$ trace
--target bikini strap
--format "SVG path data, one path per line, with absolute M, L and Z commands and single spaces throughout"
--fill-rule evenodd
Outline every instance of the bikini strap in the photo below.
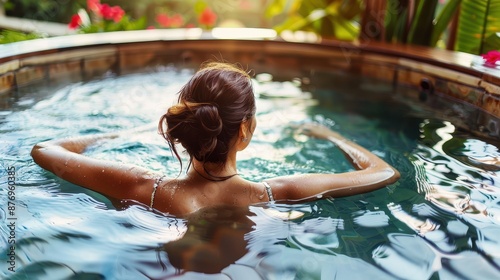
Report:
M 156 191 L 158 187 L 161 183 L 165 177 L 165 175 L 164 175 L 157 177 L 154 184 L 152 194 L 151 196 L 150 207 L 153 208 L 154 200 L 156 192 Z
M 271 187 L 268 183 L 263 181 L 264 182 L 262 182 L 264 186 L 268 196 L 270 202 L 273 202 L 274 200 Z

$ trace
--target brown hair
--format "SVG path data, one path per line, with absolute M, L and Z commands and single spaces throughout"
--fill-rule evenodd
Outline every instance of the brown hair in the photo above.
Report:
M 160 133 L 167 141 L 171 149 L 181 164 L 182 169 L 182 162 L 174 145 L 180 143 L 187 151 L 192 161 L 192 157 L 201 162 L 218 163 L 222 165 L 226 162 L 229 149 L 238 133 L 241 123 L 252 118 L 255 111 L 255 100 L 250 75 L 240 68 L 230 64 L 218 62 L 213 62 L 203 65 L 179 92 L 178 104 L 171 106 L 160 119 L 158 127 Z

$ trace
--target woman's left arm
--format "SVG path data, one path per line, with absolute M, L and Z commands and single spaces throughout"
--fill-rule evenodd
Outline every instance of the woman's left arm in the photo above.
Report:
M 155 178 L 155 174 L 147 169 L 133 165 L 114 162 L 96 159 L 82 155 L 87 147 L 99 141 L 119 137 L 119 133 L 107 133 L 107 134 L 83 136 L 78 137 L 54 140 L 43 142 L 36 145 L 32 149 L 31 154 L 34 160 L 38 165 L 59 177 L 75 184 L 117 199 L 133 199 L 140 202 L 148 204 Z
M 272 187 L 275 200 L 283 199 L 299 201 L 313 199 L 317 197 L 328 196 L 338 197 L 358 194 L 372 191 L 396 182 L 400 178 L 400 174 L 397 170 L 382 159 L 361 146 L 345 138 L 339 134 L 322 125 L 312 123 L 303 125 L 300 128 L 304 134 L 329 141 L 335 144 L 344 154 L 357 170 L 343 173 L 317 174 L 306 174 L 277 177 L 266 180 Z

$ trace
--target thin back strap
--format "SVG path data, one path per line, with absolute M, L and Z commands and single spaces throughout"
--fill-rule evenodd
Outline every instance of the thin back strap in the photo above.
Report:
M 270 186 L 268 183 L 263 181 L 264 182 L 262 182 L 265 187 L 265 189 L 267 193 L 270 202 L 274 201 L 274 200 L 271 187 Z
M 158 177 L 157 177 L 154 184 L 152 194 L 151 196 L 150 207 L 153 208 L 154 200 L 156 191 L 158 187 L 161 183 L 165 177 L 165 175 L 163 175 Z

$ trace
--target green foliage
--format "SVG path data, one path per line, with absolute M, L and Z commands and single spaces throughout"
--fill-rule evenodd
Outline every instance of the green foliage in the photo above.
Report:
M 137 30 L 141 30 L 146 28 L 146 18 L 142 17 L 136 20 L 131 20 L 129 16 L 125 15 L 119 22 L 110 21 L 106 21 L 102 20 L 83 27 L 79 29 L 79 33 L 94 33 L 103 32 L 124 31 Z
M 0 44 L 12 43 L 15 42 L 28 40 L 41 38 L 41 36 L 37 34 L 33 33 L 26 34 L 26 33 L 19 32 L 10 30 L 2 30 L 0 33 Z
M 207 9 L 208 3 L 207 5 L 206 1 L 196 1 L 194 5 L 193 4 L 193 9 L 196 14 L 200 14 L 206 7 Z
M 438 41 L 446 29 L 453 18 L 462 0 L 449 0 L 441 10 L 437 16 L 436 15 L 438 0 L 415 1 L 413 7 L 408 6 L 409 2 L 404 0 L 389 0 L 387 14 L 385 23 L 386 33 L 386 41 L 415 44 L 427 46 L 435 47 Z M 409 28 L 406 27 L 410 10 L 414 10 L 413 20 L 410 24 Z
M 430 42 L 430 46 L 436 46 L 439 39 L 448 26 L 462 1 L 463 0 L 449 0 L 445 7 L 442 10 L 436 19 L 434 24 L 434 28 L 432 34 Z
M 492 50 L 500 50 L 500 33 L 494 33 L 484 39 L 484 42 L 483 47 L 484 51 L 481 53 L 486 53 Z
M 68 22 L 73 12 L 84 6 L 85 6 L 86 0 L 7 0 L 5 8 L 8 16 L 38 20 L 42 21 L 57 22 L 63 23 Z
M 426 46 L 435 47 L 442 35 L 447 29 L 451 21 L 458 11 L 460 10 L 458 22 L 457 37 L 455 45 L 455 50 L 474 54 L 480 54 L 485 53 L 491 50 L 496 50 L 500 49 L 500 1 L 496 0 L 486 0 L 482 1 L 472 0 L 448 0 L 436 17 L 437 0 L 414 1 L 415 7 L 409 7 L 404 5 L 408 3 L 413 3 L 405 0 L 388 0 L 387 14 L 385 19 L 386 35 L 386 41 L 393 42 L 417 44 Z M 405 27 L 408 17 L 409 10 L 415 10 L 409 29 Z
M 362 10 L 362 0 L 307 0 L 274 0 L 267 6 L 265 16 L 269 18 L 287 17 L 284 21 L 274 27 L 277 32 L 280 33 L 286 30 L 295 31 L 301 30 L 306 31 L 311 31 L 325 37 L 331 37 L 342 40 L 355 40 L 359 34 L 359 26 L 358 24 L 359 16 Z
M 500 1 L 496 0 L 485 0 L 481 1 L 471 0 L 463 0 L 462 2 L 458 27 L 457 34 L 457 39 L 455 47 L 456 50 L 475 54 L 480 54 L 485 53 L 491 50 L 496 50 L 500 49 L 500 44 L 497 33 L 500 32 Z
M 432 34 L 433 30 L 433 25 L 434 15 L 437 5 L 437 0 L 426 0 L 424 1 L 419 1 L 418 4 L 414 19 L 411 24 L 408 36 L 408 43 L 416 44 L 420 45 L 429 46 L 430 44 L 430 38 L 429 34 Z
M 385 40 L 389 42 L 393 42 L 406 43 L 408 34 L 406 24 L 408 20 L 408 14 L 409 10 L 407 6 L 403 5 L 407 2 L 399 0 L 388 0 L 387 5 L 385 17 Z
M 10 10 L 14 8 L 14 4 L 8 0 L 5 2 L 4 2 L 3 6 L 4 10 Z

